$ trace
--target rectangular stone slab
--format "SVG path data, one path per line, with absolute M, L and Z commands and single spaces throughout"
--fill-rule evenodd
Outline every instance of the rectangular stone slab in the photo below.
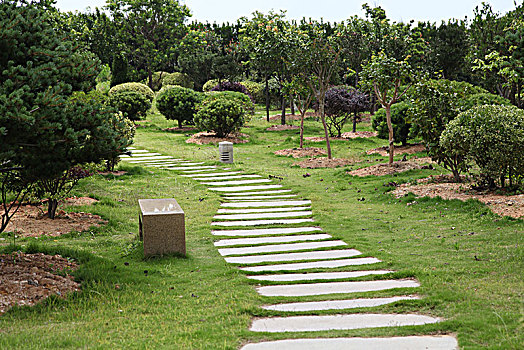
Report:
M 139 162 L 140 164 L 145 165 L 162 165 L 174 163 L 179 164 L 177 163 L 181 160 L 180 159 L 170 158 L 168 159 L 157 160 L 147 161 L 143 161 Z
M 421 286 L 418 282 L 411 280 L 381 280 L 377 281 L 363 281 L 341 282 L 329 282 L 286 285 L 279 285 L 265 286 L 257 288 L 258 294 L 265 296 L 276 296 L 293 297 L 319 295 L 367 292 L 385 290 L 399 288 L 415 288 Z
M 154 156 L 152 157 L 136 158 L 132 158 L 134 159 L 130 161 L 130 163 L 137 164 L 146 163 L 152 160 L 169 159 L 173 159 L 173 157 L 171 156 Z
M 210 186 L 231 186 L 242 185 L 251 184 L 264 183 L 268 183 L 272 182 L 272 180 L 266 179 L 257 179 L 255 180 L 242 180 L 222 181 L 206 182 L 202 182 L 202 184 Z
M 259 196 L 248 196 L 228 197 L 224 197 L 225 200 L 230 200 L 234 201 L 241 200 L 250 200 L 248 201 L 259 200 L 273 199 L 282 198 L 292 198 L 297 197 L 299 196 L 294 194 L 290 194 L 288 195 L 279 195 Z M 222 195 L 226 196 L 229 194 L 224 194 Z
M 229 263 L 244 264 L 252 264 L 264 262 L 274 262 L 295 261 L 306 260 L 331 259 L 346 258 L 361 255 L 360 251 L 353 249 L 345 249 L 341 250 L 315 251 L 309 252 L 293 253 L 277 254 L 259 255 L 225 258 L 225 261 Z
M 310 234 L 306 235 L 279 236 L 273 237 L 250 238 L 228 239 L 224 239 L 213 243 L 217 247 L 229 246 L 244 245 L 249 245 L 271 243 L 282 243 L 304 241 L 319 241 L 329 239 L 333 237 L 328 234 Z
M 257 213 L 235 214 L 228 214 L 216 215 L 212 218 L 216 219 L 233 220 L 256 219 L 265 219 L 267 218 L 272 219 L 277 218 L 296 217 L 311 216 L 313 211 L 292 211 L 290 212 L 284 212 L 262 213 Z
M 166 167 L 166 169 L 173 170 L 195 170 L 210 169 L 214 169 L 217 167 L 215 166 L 191 166 L 183 167 L 177 166 L 179 167 Z
M 146 150 L 142 150 L 134 149 L 131 147 L 127 147 L 128 151 L 129 151 L 134 154 L 137 153 L 150 153 L 150 151 Z
M 269 208 L 247 209 L 219 209 L 218 208 L 217 213 L 222 214 L 226 213 L 235 214 L 259 213 L 276 212 L 298 211 L 311 210 L 311 207 L 282 207 L 280 208 Z
M 261 275 L 247 276 L 247 278 L 255 280 L 269 281 L 280 282 L 303 281 L 310 280 L 322 280 L 343 279 L 354 278 L 371 275 L 380 275 L 387 274 L 393 272 L 388 270 L 367 270 L 365 271 L 329 272 L 311 273 L 295 273 L 281 274 Z
M 236 175 L 232 176 L 221 176 L 205 177 L 195 178 L 195 180 L 202 181 L 209 181 L 218 180 L 225 181 L 237 179 L 254 178 L 261 178 L 261 176 L 259 175 Z
M 320 231 L 323 229 L 316 227 L 301 227 L 299 228 L 276 228 L 260 229 L 238 230 L 227 230 L 211 231 L 212 234 L 218 236 L 253 236 L 276 235 L 285 235 L 295 233 L 311 232 L 316 231 Z
M 263 309 L 282 312 L 303 312 L 310 311 L 333 310 L 337 310 L 368 307 L 374 307 L 388 304 L 403 300 L 416 300 L 421 298 L 415 296 L 399 296 L 395 297 L 378 298 L 362 299 L 338 300 L 333 300 L 313 302 L 302 302 L 278 304 L 262 306 Z
M 222 192 L 230 192 L 249 191 L 254 190 L 273 189 L 280 188 L 283 186 L 281 185 L 259 185 L 257 186 L 240 186 L 224 187 L 210 188 L 210 190 Z
M 452 336 L 409 336 L 407 337 L 391 337 L 369 338 L 318 338 L 296 339 L 290 339 L 248 344 L 242 347 L 241 350 L 364 350 L 422 350 L 459 350 L 458 341 Z
M 200 177 L 204 177 L 217 176 L 215 177 L 222 176 L 228 176 L 237 174 L 241 174 L 240 170 L 235 172 L 225 172 L 211 173 L 201 174 L 185 175 L 181 175 L 179 176 L 185 177 L 189 177 L 198 179 Z
M 379 259 L 371 257 L 364 258 L 360 258 L 346 259 L 335 260 L 319 261 L 311 262 L 293 263 L 285 264 L 265 265 L 261 266 L 243 267 L 239 269 L 243 271 L 253 272 L 276 271 L 295 271 L 308 269 L 325 268 L 336 268 L 348 266 L 354 266 L 368 264 L 372 264 L 376 263 L 381 262 Z
M 254 207 L 271 207 L 290 206 L 294 206 L 307 205 L 311 204 L 311 200 L 303 200 L 301 201 L 271 201 L 243 202 L 221 203 L 221 207 L 243 208 Z
M 207 172 L 216 171 L 217 168 L 215 167 L 206 168 L 202 169 L 202 167 L 201 167 L 196 170 L 188 170 L 182 171 L 182 173 L 191 174 L 196 173 L 200 173 Z
M 232 193 L 228 193 L 223 195 L 232 196 L 236 196 L 255 195 L 264 195 L 269 194 L 288 193 L 293 191 L 288 189 L 287 189 L 284 189 L 280 190 L 272 190 L 260 191 L 252 192 Z
M 357 329 L 367 328 L 390 327 L 412 326 L 436 323 L 441 321 L 441 319 L 428 316 L 412 314 L 351 314 L 349 315 L 304 316 L 279 317 L 258 319 L 253 322 L 249 330 L 257 332 L 300 332 Z
M 217 222 L 212 222 L 211 225 L 214 226 L 222 226 L 226 227 L 237 226 L 250 226 L 265 225 L 288 224 L 292 224 L 309 222 L 313 222 L 313 219 L 276 219 L 274 220 L 247 220 L 239 221 Z
M 281 252 L 302 250 L 311 249 L 316 249 L 332 247 L 343 246 L 348 245 L 342 241 L 338 241 L 332 240 L 334 241 L 309 242 L 282 244 L 263 245 L 261 246 L 248 247 L 230 248 L 223 248 L 218 250 L 222 256 L 235 255 L 257 254 L 260 253 Z
M 123 154 L 118 157 L 122 158 L 130 158 L 134 159 L 139 160 L 143 157 L 149 157 L 162 155 L 159 153 L 143 153 L 141 154 L 140 154 L 135 157 L 136 156 L 131 156 Z

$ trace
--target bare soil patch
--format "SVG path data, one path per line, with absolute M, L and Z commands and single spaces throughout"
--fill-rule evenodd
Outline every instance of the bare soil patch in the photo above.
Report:
M 342 133 L 341 137 L 345 139 L 364 138 L 375 137 L 379 134 L 378 133 L 369 131 L 358 131 L 354 132 L 348 132 Z
M 26 254 L 19 252 L 0 255 L 0 314 L 6 311 L 14 305 L 33 305 L 52 295 L 54 295 L 64 298 L 68 293 L 80 290 L 80 286 L 69 273 L 77 269 L 77 264 L 66 259 L 59 255 L 51 256 L 40 253 L 36 254 Z M 59 276 L 56 272 L 61 272 Z
M 178 132 L 182 133 L 185 132 L 194 131 L 198 129 L 195 127 L 190 127 L 184 126 L 180 128 L 178 127 L 174 127 L 163 129 L 163 131 L 170 132 Z
M 524 217 L 524 194 L 516 195 L 501 195 L 486 191 L 476 191 L 471 188 L 471 183 L 467 182 L 463 183 L 451 183 L 451 176 L 441 176 L 437 177 L 431 177 L 418 180 L 419 183 L 415 185 L 411 184 L 403 184 L 391 192 L 398 198 L 402 197 L 411 192 L 417 196 L 422 197 L 429 197 L 433 198 L 438 196 L 444 199 L 458 199 L 464 201 L 471 199 L 476 199 L 485 204 L 495 213 L 502 216 L 508 216 L 516 218 L 520 218 Z
M 409 160 L 421 164 L 436 164 L 438 163 L 434 161 L 430 158 L 432 157 L 414 157 Z
M 413 169 L 420 169 L 423 167 L 413 162 L 407 161 L 398 161 L 393 163 L 390 167 L 388 163 L 383 163 L 374 165 L 369 167 L 359 169 L 347 172 L 351 175 L 363 177 L 371 175 L 376 176 L 389 175 L 404 172 Z
M 300 120 L 300 113 L 297 112 L 295 115 L 290 114 L 286 114 L 286 121 L 289 120 Z M 305 117 L 306 118 L 320 118 L 320 114 L 318 114 L 314 112 L 306 112 Z M 281 120 L 281 114 L 276 115 L 270 116 L 270 120 Z
M 311 157 L 319 156 L 324 155 L 328 152 L 322 148 L 312 147 L 309 147 L 305 148 L 298 148 L 278 150 L 279 151 L 274 152 L 275 155 L 290 156 L 294 158 Z
M 294 163 L 293 165 L 297 165 L 303 168 L 307 168 L 311 169 L 318 168 L 334 168 L 344 166 L 355 163 L 355 161 L 351 159 L 337 158 L 330 159 L 326 158 L 309 158 L 309 159 L 302 161 Z
M 235 144 L 244 143 L 248 143 L 248 135 L 241 133 L 233 134 L 227 137 L 221 138 L 217 137 L 215 133 L 205 132 L 201 132 L 195 134 L 186 140 L 186 143 L 192 143 L 201 145 L 206 144 L 217 144 L 223 141 L 227 141 L 231 142 Z
M 59 205 L 55 219 L 50 219 L 44 214 L 47 210 L 45 203 L 40 205 L 22 205 L 13 217 L 6 229 L 6 232 L 16 232 L 17 235 L 25 237 L 36 237 L 44 235 L 51 236 L 57 236 L 75 231 L 80 232 L 88 230 L 91 227 L 97 227 L 108 223 L 98 215 L 83 212 L 71 213 L 67 213 L 60 208 L 64 205 L 73 206 L 90 205 L 98 201 L 87 197 L 73 197 L 67 199 Z
M 325 142 L 325 137 L 319 136 L 315 137 L 304 137 L 304 139 L 305 139 L 312 142 Z M 340 137 L 329 137 L 330 141 L 333 140 L 345 140 L 344 138 Z
M 401 146 L 395 146 L 394 151 L 395 154 L 412 154 L 425 151 L 425 146 L 422 144 L 407 144 L 409 145 Z M 388 156 L 389 149 L 390 148 L 386 146 L 384 147 L 377 148 L 370 150 L 366 151 L 367 154 L 373 154 L 377 153 L 383 156 Z
M 127 173 L 127 171 L 115 171 L 109 172 L 111 171 L 105 171 L 103 172 L 99 171 L 98 174 L 106 176 L 109 175 L 117 176 L 121 176 Z
M 300 128 L 298 126 L 290 125 L 273 125 L 267 128 L 266 127 L 266 131 L 276 131 L 291 130 L 295 130 Z

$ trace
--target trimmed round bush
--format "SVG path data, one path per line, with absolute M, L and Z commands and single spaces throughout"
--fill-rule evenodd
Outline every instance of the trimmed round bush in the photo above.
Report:
M 177 72 L 166 75 L 163 79 L 162 82 L 162 86 L 169 85 L 176 85 L 187 88 L 192 89 L 194 88 L 194 84 L 193 82 L 188 75 L 183 73 Z
M 212 80 L 208 80 L 203 86 L 203 90 L 204 92 L 208 92 L 217 85 L 218 85 L 219 82 L 218 79 L 210 79 Z
M 252 98 L 255 103 L 263 103 L 265 100 L 264 90 L 264 86 L 263 84 L 251 81 L 242 81 L 241 84 L 245 86 L 248 91 L 248 93 Z
M 109 96 L 123 92 L 135 92 L 140 94 L 147 98 L 151 103 L 153 100 L 155 95 L 153 91 L 146 85 L 141 83 L 132 82 L 128 83 L 125 83 L 117 85 L 113 87 L 109 90 Z
M 156 106 L 160 113 L 164 115 L 168 119 L 178 121 L 178 127 L 181 128 L 184 121 L 192 123 L 194 115 L 196 112 L 196 106 L 201 102 L 202 98 L 201 94 L 191 89 L 178 86 L 169 86 L 164 88 L 163 88 L 157 97 L 156 102 Z
M 251 98 L 252 100 L 252 96 L 249 95 L 249 92 L 245 86 L 238 82 L 223 81 L 211 89 L 211 91 L 230 91 L 239 92 L 245 94 Z
M 508 107 L 512 103 L 507 99 L 497 95 L 489 93 L 479 93 L 471 95 L 465 99 L 464 105 L 465 109 L 469 109 L 476 106 L 485 105 L 507 105 Z
M 511 184 L 513 180 L 522 181 L 524 174 L 524 111 L 512 106 L 483 105 L 472 108 L 458 115 L 454 120 L 450 122 L 442 133 L 440 139 L 440 146 L 452 156 L 462 156 L 475 162 L 480 169 L 485 184 L 489 187 L 494 187 L 497 179 L 504 188 L 505 179 L 509 178 Z
M 391 120 L 393 125 L 394 139 L 396 142 L 400 142 L 405 145 L 409 136 L 409 132 L 411 127 L 411 123 L 407 122 L 408 110 L 412 107 L 411 104 L 404 102 L 399 102 L 391 106 Z M 389 139 L 389 131 L 386 118 L 386 112 L 384 108 L 380 108 L 375 114 L 372 119 L 372 128 L 377 131 L 379 139 Z
M 208 93 L 207 93 L 205 98 L 206 100 L 223 99 L 235 100 L 242 105 L 246 113 L 254 113 L 254 109 L 255 105 L 249 96 L 245 94 L 240 92 L 230 91 L 213 91 Z
M 122 91 L 124 92 L 114 93 L 110 97 L 110 105 L 118 109 L 122 113 L 124 117 L 128 118 L 134 121 L 144 119 L 148 110 L 150 109 L 151 105 L 151 101 L 146 97 L 142 94 L 134 91 Z
M 218 137 L 224 137 L 239 130 L 244 123 L 245 111 L 241 103 L 234 99 L 216 98 L 211 98 L 209 99 L 205 99 L 200 106 L 197 113 L 194 118 L 196 126 L 201 130 L 210 131 L 214 131 Z

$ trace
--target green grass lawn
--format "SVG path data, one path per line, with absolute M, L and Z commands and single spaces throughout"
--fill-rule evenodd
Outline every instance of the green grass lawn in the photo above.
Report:
M 271 283 L 250 280 L 232 266 L 228 266 L 213 245 L 210 222 L 220 203 L 218 195 L 194 181 L 164 170 L 126 165 L 119 166 L 128 173 L 120 177 L 98 176 L 83 180 L 75 191 L 79 195 L 88 195 L 101 200 L 93 206 L 67 209 L 87 211 L 100 215 L 109 221 L 108 225 L 88 232 L 68 234 L 60 237 L 18 240 L 26 249 L 60 253 L 76 258 L 81 264 L 75 276 L 83 282 L 83 291 L 64 300 L 53 298 L 33 308 L 15 308 L 0 317 L 0 348 L 157 348 L 180 349 L 237 349 L 243 342 L 286 338 L 284 334 L 254 333 L 248 331 L 251 317 L 281 315 L 258 307 L 264 304 L 289 301 L 284 297 L 263 298 L 255 292 L 254 285 Z M 357 178 L 347 175 L 347 170 L 384 162 L 386 157 L 365 155 L 365 150 L 386 145 L 386 141 L 375 138 L 332 142 L 333 157 L 359 159 L 359 163 L 345 168 L 325 169 L 302 169 L 292 165 L 297 160 L 273 155 L 273 151 L 299 146 L 298 130 L 269 132 L 261 108 L 243 131 L 251 137 L 249 143 L 234 146 L 235 166 L 244 171 L 281 177 L 277 181 L 304 197 L 312 200 L 314 219 L 325 231 L 369 256 L 377 257 L 384 262 L 364 268 L 397 270 L 391 277 L 414 277 L 422 283 L 417 292 L 423 299 L 403 302 L 372 308 L 368 312 L 419 313 L 446 318 L 444 322 L 425 326 L 290 334 L 286 337 L 345 336 L 374 336 L 451 333 L 457 335 L 461 348 L 517 349 L 523 347 L 523 243 L 524 225 L 522 220 L 498 217 L 480 202 L 405 197 L 399 200 L 389 194 L 388 182 L 409 182 L 445 170 L 414 170 L 395 176 Z M 138 239 L 138 198 L 164 198 L 175 197 L 186 213 L 187 258 L 170 257 L 143 259 Z M 176 124 L 155 113 L 148 118 L 147 127 L 138 129 L 134 146 L 190 160 L 214 162 L 218 159 L 218 146 L 186 144 L 187 133 L 169 133 L 161 130 Z M 309 118 L 306 123 L 306 136 L 322 135 L 321 123 Z M 396 295 L 413 292 L 407 289 L 356 294 L 351 297 Z M 301 297 L 292 300 L 319 300 L 321 297 Z M 306 142 L 306 146 L 324 147 L 323 143 Z M 370 130 L 369 124 L 358 125 L 358 130 Z M 11 239 L 8 233 L 3 233 L 4 244 Z M 363 309 L 352 309 L 343 313 L 363 312 Z M 333 298 L 348 298 L 341 293 Z M 335 314 L 334 310 L 317 314 Z

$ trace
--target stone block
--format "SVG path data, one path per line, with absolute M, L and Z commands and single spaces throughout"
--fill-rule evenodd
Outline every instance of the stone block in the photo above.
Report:
M 185 219 L 184 212 L 175 199 L 139 199 L 140 215 L 139 219 L 140 231 L 140 238 L 143 242 L 145 256 L 149 256 L 176 253 L 186 255 L 185 232 Z

